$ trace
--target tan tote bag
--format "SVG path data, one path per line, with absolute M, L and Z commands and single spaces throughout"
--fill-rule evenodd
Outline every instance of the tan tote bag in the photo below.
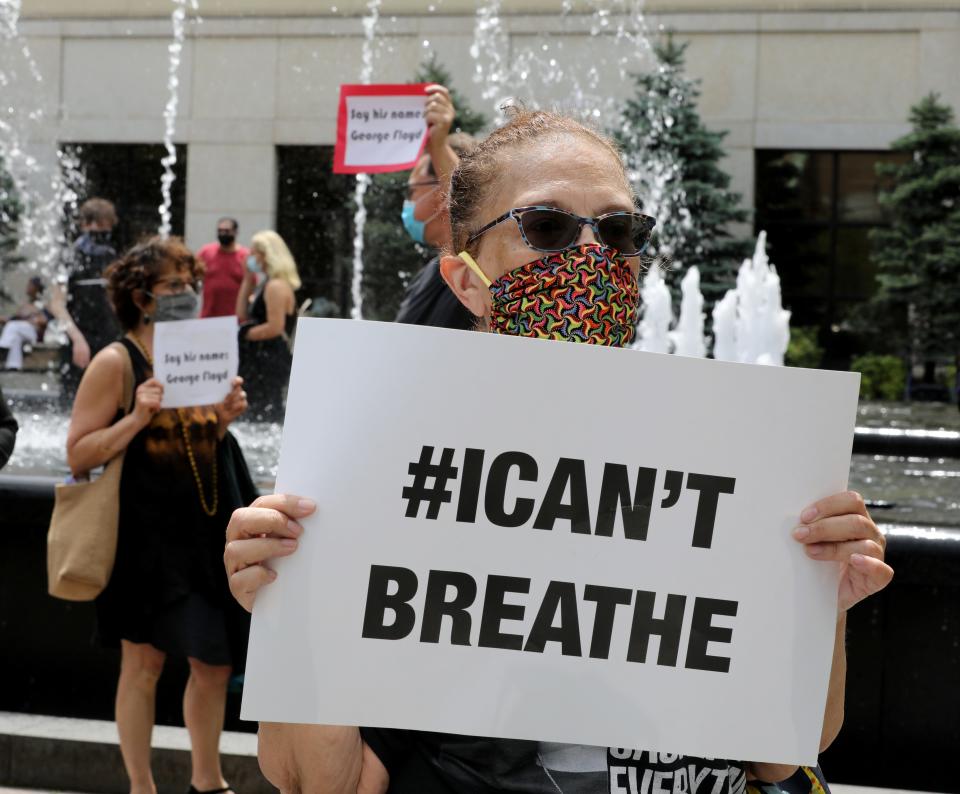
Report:
M 111 575 L 116 555 L 119 514 L 119 493 L 124 451 L 107 463 L 100 477 L 84 482 L 55 485 L 55 502 L 47 537 L 48 592 L 54 597 L 71 601 L 92 601 L 104 590 Z M 129 352 L 123 344 L 115 343 L 125 359 L 122 408 L 125 414 L 130 413 L 133 394 L 133 372 Z

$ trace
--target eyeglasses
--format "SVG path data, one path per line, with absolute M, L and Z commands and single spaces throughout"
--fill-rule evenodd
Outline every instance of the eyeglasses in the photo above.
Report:
M 416 188 L 425 187 L 435 187 L 440 184 L 439 180 L 433 180 L 429 181 L 424 181 L 411 183 L 407 183 L 405 196 L 407 200 L 411 200 L 413 198 L 413 194 Z
M 170 277 L 157 280 L 153 286 L 163 285 L 167 285 L 172 294 L 180 294 L 185 292 L 189 289 L 195 293 L 201 285 L 192 280 L 187 280 L 177 277 Z
M 528 247 L 541 252 L 550 253 L 564 250 L 574 245 L 584 225 L 590 225 L 599 243 L 617 250 L 625 256 L 639 255 L 647 245 L 656 222 L 654 218 L 642 214 L 623 211 L 609 212 L 594 218 L 583 217 L 554 207 L 537 205 L 514 208 L 489 223 L 468 238 L 467 245 L 494 227 L 511 218 L 516 221 L 522 238 Z

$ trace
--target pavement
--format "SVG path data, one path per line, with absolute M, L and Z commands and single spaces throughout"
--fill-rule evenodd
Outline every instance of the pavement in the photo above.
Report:
M 0 794 L 31 792 L 43 794 L 69 794 L 79 788 L 97 794 L 125 794 L 129 789 L 120 754 L 115 722 L 4 712 L 0 712 L 0 787 Z M 152 752 L 152 767 L 160 794 L 180 794 L 188 788 L 190 776 L 190 744 L 186 728 L 156 726 L 153 733 Z M 244 794 L 271 794 L 275 791 L 261 775 L 256 756 L 256 735 L 251 733 L 223 732 L 220 745 L 221 757 L 225 778 Z
M 81 787 L 89 794 L 121 794 L 128 790 L 119 752 L 115 722 L 0 712 L 0 794 L 81 794 L 72 790 Z M 156 726 L 153 737 L 153 767 L 160 794 L 183 792 L 189 779 L 189 738 L 184 728 Z M 220 743 L 225 777 L 243 794 L 271 794 L 276 791 L 260 775 L 256 757 L 256 735 L 251 733 L 224 732 Z M 832 784 L 832 794 L 921 794 L 904 790 Z

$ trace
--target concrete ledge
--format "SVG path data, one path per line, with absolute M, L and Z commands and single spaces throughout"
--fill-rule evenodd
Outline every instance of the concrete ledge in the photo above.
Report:
M 26 788 L 107 794 L 125 794 L 129 788 L 119 748 L 116 726 L 114 722 L 0 712 L 0 785 Z M 188 789 L 190 782 L 189 738 L 185 728 L 156 726 L 153 735 L 153 771 L 159 794 L 181 794 Z M 261 775 L 256 756 L 256 735 L 226 731 L 220 740 L 224 775 L 236 791 L 246 794 L 265 794 L 276 791 Z

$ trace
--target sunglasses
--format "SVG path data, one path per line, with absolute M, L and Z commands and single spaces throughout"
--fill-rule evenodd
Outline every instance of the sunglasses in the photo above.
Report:
M 425 187 L 435 187 L 439 185 L 439 180 L 432 180 L 430 181 L 424 181 L 411 183 L 407 183 L 405 196 L 407 200 L 412 200 L 414 191 L 418 188 Z
M 467 239 L 468 245 L 487 231 L 511 218 L 516 221 L 521 235 L 527 246 L 537 251 L 548 253 L 559 252 L 575 245 L 583 226 L 589 225 L 600 243 L 616 250 L 625 256 L 639 255 L 648 243 L 656 222 L 654 218 L 638 213 L 619 211 L 607 213 L 594 218 L 583 217 L 554 207 L 536 205 L 514 208 L 486 225 Z

